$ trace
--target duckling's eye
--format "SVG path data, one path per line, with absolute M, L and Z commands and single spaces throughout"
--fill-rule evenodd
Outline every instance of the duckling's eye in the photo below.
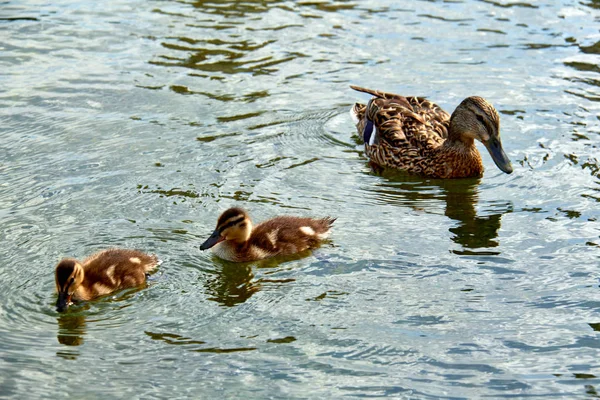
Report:
M 73 283 L 75 279 L 75 277 L 72 277 L 68 282 L 67 286 L 65 287 L 68 288 L 73 284 Z
M 244 222 L 240 224 L 239 227 L 241 228 L 245 228 L 247 224 L 245 223 L 247 222 Z
M 484 125 L 486 124 L 484 124 L 484 120 L 483 116 L 482 116 L 478 114 L 477 113 L 476 117 L 479 122 Z

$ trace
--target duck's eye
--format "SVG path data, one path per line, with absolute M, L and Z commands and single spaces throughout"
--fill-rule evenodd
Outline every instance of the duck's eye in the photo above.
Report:
M 478 114 L 476 116 L 477 119 L 480 123 L 486 125 L 484 124 L 484 120 L 483 116 L 482 116 Z
M 247 224 L 245 223 L 247 222 L 244 222 L 240 224 L 239 225 L 240 228 L 245 228 Z

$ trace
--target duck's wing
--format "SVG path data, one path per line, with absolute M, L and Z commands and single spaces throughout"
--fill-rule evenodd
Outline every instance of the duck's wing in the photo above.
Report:
M 444 110 L 436 104 L 422 97 L 406 97 L 407 101 L 411 104 L 413 111 L 419 115 L 425 120 L 426 124 L 431 126 L 434 134 L 435 133 L 443 139 L 447 139 L 450 120 L 450 115 Z
M 366 105 L 356 103 L 352 110 L 353 119 L 355 120 L 359 134 L 368 146 L 378 145 L 383 142 L 393 147 L 418 149 L 431 146 L 436 147 L 447 138 L 450 115 L 434 103 L 422 97 L 406 97 L 394 94 L 359 87 L 351 85 L 353 89 L 370 94 L 374 96 Z

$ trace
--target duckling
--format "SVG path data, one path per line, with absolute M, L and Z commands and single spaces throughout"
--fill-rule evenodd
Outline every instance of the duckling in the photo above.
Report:
M 367 156 L 376 164 L 385 167 L 395 168 L 419 175 L 435 178 L 461 178 L 482 176 L 483 166 L 481 157 L 474 143 L 475 139 L 481 141 L 487 149 L 498 168 L 509 175 L 513 170 L 509 159 L 502 148 L 499 131 L 500 127 L 499 116 L 495 108 L 483 98 L 475 96 L 464 99 L 455 110 L 451 116 L 435 104 L 421 97 L 407 97 L 351 85 L 352 89 L 373 95 L 366 106 L 357 102 L 350 111 L 358 130 L 359 135 L 364 142 Z
M 57 311 L 64 311 L 72 303 L 72 299 L 79 300 L 89 300 L 121 289 L 139 286 L 145 283 L 147 274 L 159 264 L 158 258 L 154 255 L 149 255 L 137 250 L 123 249 L 108 249 L 94 254 L 87 258 L 81 264 L 78 260 L 71 258 L 65 258 L 58 263 L 55 269 L 55 280 L 58 297 L 56 305 Z
M 261 223 L 254 227 L 248 214 L 245 210 L 237 207 L 228 209 L 219 216 L 215 232 L 199 247 L 202 251 L 214 246 L 213 251 L 217 256 L 228 261 L 241 262 L 254 261 L 278 255 L 292 255 L 317 246 L 323 239 L 327 238 L 335 218 L 327 217 L 320 219 L 286 216 L 279 216 Z

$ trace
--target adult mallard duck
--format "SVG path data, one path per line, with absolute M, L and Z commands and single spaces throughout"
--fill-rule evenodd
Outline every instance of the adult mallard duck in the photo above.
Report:
M 502 147 L 499 130 L 499 116 L 494 107 L 483 98 L 475 96 L 469 97 L 462 101 L 451 116 L 435 104 L 421 97 L 408 97 L 355 86 L 350 87 L 355 90 L 373 95 L 366 105 L 356 103 L 351 110 L 351 114 L 356 124 L 359 135 L 364 142 L 366 153 L 373 162 L 381 166 L 399 169 L 411 173 L 434 178 L 460 178 L 481 176 L 483 172 L 481 157 L 474 143 L 475 139 L 481 141 L 487 149 L 495 163 L 503 172 L 510 174 L 513 170 L 510 162 Z
M 82 263 L 75 259 L 65 258 L 58 263 L 55 269 L 55 280 L 58 297 L 56 305 L 58 312 L 63 311 L 70 305 L 72 300 L 89 300 L 122 289 L 139 286 L 146 282 L 146 275 L 160 263 L 156 255 L 149 255 L 137 250 L 121 249 L 108 249 L 94 254 L 86 259 Z
M 276 217 L 261 223 L 254 227 L 248 214 L 245 210 L 237 207 L 224 211 L 218 219 L 216 228 L 210 237 L 200 246 L 201 251 L 211 248 L 218 257 L 229 261 L 240 262 L 254 261 L 278 255 L 292 255 L 316 246 L 329 235 L 331 226 L 336 219 L 328 217 L 320 219 L 286 216 Z

